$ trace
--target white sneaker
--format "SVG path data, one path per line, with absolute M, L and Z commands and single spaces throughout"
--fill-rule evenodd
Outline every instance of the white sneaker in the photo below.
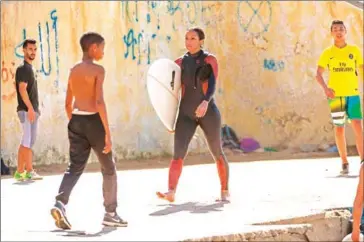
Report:
M 30 171 L 32 172 L 27 172 L 25 175 L 25 179 L 34 180 L 41 180 L 44 178 L 38 174 L 37 174 L 35 170 Z

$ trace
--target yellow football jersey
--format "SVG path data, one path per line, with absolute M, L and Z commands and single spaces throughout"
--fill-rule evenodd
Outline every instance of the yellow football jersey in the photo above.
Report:
M 329 76 L 328 87 L 335 91 L 335 96 L 350 96 L 359 95 L 358 74 L 357 68 L 363 64 L 363 58 L 360 50 L 357 46 L 353 45 L 348 45 L 343 48 L 339 48 L 333 45 L 333 46 L 326 48 L 321 55 L 318 62 L 319 66 L 329 70 Z

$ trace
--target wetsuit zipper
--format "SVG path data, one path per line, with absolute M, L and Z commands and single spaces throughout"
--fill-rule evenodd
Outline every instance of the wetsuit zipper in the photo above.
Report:
M 194 80 L 195 78 L 194 83 L 194 88 L 196 91 L 197 87 L 197 77 L 198 67 L 195 71 L 195 73 Z M 194 58 L 196 64 L 196 60 L 198 60 L 201 56 L 203 53 L 203 51 L 199 51 L 201 52 Z

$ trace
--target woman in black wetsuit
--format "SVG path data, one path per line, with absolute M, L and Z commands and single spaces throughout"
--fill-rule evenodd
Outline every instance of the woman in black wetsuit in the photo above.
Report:
M 229 190 L 228 186 L 229 180 L 229 166 L 226 158 L 223 152 L 221 142 L 221 116 L 213 98 L 215 90 L 218 73 L 218 64 L 216 58 L 212 55 L 201 49 L 205 36 L 203 30 L 199 28 L 192 28 L 187 31 L 185 37 L 185 44 L 188 51 L 187 53 L 175 61 L 181 68 L 181 83 L 182 93 L 178 116 L 176 125 L 174 141 L 174 154 L 173 159 L 170 164 L 169 172 L 168 193 L 156 192 L 159 198 L 173 202 L 175 198 L 175 194 L 179 178 L 181 174 L 183 165 L 183 161 L 188 151 L 189 144 L 196 130 L 199 125 L 203 131 L 209 147 L 210 151 L 216 162 L 221 185 L 221 201 L 227 201 L 229 196 Z

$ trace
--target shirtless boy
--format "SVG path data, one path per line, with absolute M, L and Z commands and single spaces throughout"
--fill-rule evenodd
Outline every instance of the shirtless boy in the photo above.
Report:
M 70 194 L 84 170 L 92 148 L 96 154 L 101 165 L 101 170 L 103 177 L 103 188 L 104 206 L 106 211 L 102 224 L 106 226 L 126 227 L 128 223 L 119 217 L 116 211 L 117 205 L 117 179 L 116 170 L 111 150 L 111 137 L 108 123 L 106 107 L 103 95 L 103 86 L 105 74 L 104 68 L 100 65 L 93 63 L 94 59 L 97 61 L 103 59 L 105 42 L 103 37 L 97 33 L 90 32 L 85 34 L 80 38 L 80 43 L 83 53 L 82 61 L 76 64 L 70 71 L 65 104 L 66 113 L 69 120 L 68 127 L 68 134 L 70 145 L 70 163 L 61 183 L 54 207 L 51 210 L 51 214 L 55 220 L 56 226 L 62 229 L 71 229 L 71 225 L 66 216 L 65 207 L 69 201 Z

